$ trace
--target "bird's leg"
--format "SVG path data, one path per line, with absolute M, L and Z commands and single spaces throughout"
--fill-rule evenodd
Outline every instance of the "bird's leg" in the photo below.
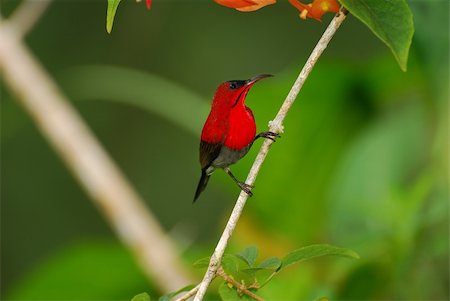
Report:
M 280 135 L 276 133 L 269 131 L 265 131 L 267 132 L 262 132 L 256 135 L 253 141 L 253 142 L 259 138 L 264 138 L 272 140 L 274 143 L 275 141 L 275 139 L 280 137 Z
M 225 167 L 224 170 L 235 182 L 240 188 L 242 190 L 246 192 L 249 196 L 253 196 L 253 194 L 251 191 L 251 190 L 253 187 L 253 186 L 240 181 L 232 174 L 231 170 L 227 167 Z

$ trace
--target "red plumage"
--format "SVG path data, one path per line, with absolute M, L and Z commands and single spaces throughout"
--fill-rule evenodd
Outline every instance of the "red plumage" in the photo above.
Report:
M 210 176 L 216 168 L 222 168 L 233 178 L 240 188 L 244 190 L 251 196 L 250 186 L 237 180 L 227 167 L 235 163 L 247 153 L 256 138 L 263 137 L 273 139 L 279 135 L 269 132 L 264 132 L 255 136 L 256 132 L 256 125 L 252 110 L 245 105 L 245 99 L 249 90 L 257 81 L 271 75 L 260 75 L 248 80 L 235 80 L 222 83 L 217 89 L 212 103 L 211 110 L 202 130 L 200 146 L 200 159 L 202 175 L 195 194 L 194 202 L 206 186 Z
M 256 133 L 256 124 L 251 109 L 245 106 L 244 102 L 246 94 L 251 86 L 245 86 L 239 89 L 228 91 L 227 83 L 223 83 L 218 89 L 213 100 L 212 108 L 203 128 L 201 136 L 201 140 L 210 143 L 221 143 L 230 148 L 239 149 L 245 147 L 253 141 Z

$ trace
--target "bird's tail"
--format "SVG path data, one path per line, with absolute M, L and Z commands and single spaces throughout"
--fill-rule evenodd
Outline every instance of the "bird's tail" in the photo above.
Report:
M 207 175 L 206 171 L 204 170 L 202 170 L 202 172 L 201 177 L 196 190 L 195 195 L 193 202 L 194 203 L 198 198 L 201 193 L 202 192 L 203 192 L 207 185 L 210 175 Z

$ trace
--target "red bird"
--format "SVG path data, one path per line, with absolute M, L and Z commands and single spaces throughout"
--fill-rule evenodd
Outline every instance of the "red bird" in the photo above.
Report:
M 216 168 L 221 168 L 235 181 L 238 186 L 248 194 L 252 196 L 251 190 L 252 186 L 238 180 L 230 171 L 229 166 L 235 163 L 246 155 L 255 140 L 262 137 L 274 140 L 279 135 L 272 132 L 263 132 L 255 136 L 256 132 L 256 126 L 254 117 L 250 108 L 245 105 L 245 99 L 248 92 L 253 85 L 259 80 L 271 76 L 267 74 L 263 74 L 254 77 L 248 80 L 233 80 L 222 83 L 218 88 L 213 99 L 211 110 L 202 130 L 200 145 L 200 153 L 201 177 L 195 193 L 194 202 L 195 202 L 208 183 L 209 178 Z

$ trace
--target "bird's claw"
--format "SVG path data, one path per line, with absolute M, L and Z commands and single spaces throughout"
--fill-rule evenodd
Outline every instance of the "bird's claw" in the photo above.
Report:
M 276 142 L 275 138 L 280 138 L 281 136 L 277 133 L 276 133 L 269 131 L 265 131 L 267 132 L 263 132 L 259 134 L 260 136 L 265 138 L 268 139 L 273 140 L 271 141 Z
M 254 195 L 253 194 L 251 191 L 252 188 L 254 188 L 254 186 L 241 182 L 238 183 L 238 184 L 241 189 L 242 190 L 247 193 L 250 197 Z

